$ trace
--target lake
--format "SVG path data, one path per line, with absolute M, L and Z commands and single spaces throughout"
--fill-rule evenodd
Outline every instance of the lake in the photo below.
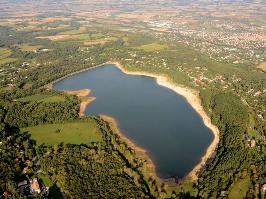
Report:
M 82 72 L 66 78 L 56 83 L 53 88 L 56 90 L 69 90 L 92 89 L 91 95 L 97 98 L 88 105 L 85 111 L 85 115 L 96 115 L 105 114 L 115 118 L 118 123 L 119 128 L 125 136 L 142 148 L 148 151 L 149 155 L 155 164 L 157 175 L 162 178 L 179 177 L 183 177 L 191 171 L 205 153 L 208 147 L 211 143 L 214 137 L 210 129 L 205 126 L 201 118 L 198 114 L 182 96 L 167 88 L 157 84 L 155 79 L 150 77 L 137 75 L 127 75 L 114 65 L 109 64 Z

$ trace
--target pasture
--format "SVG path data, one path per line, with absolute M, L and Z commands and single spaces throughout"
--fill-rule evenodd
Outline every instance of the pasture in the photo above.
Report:
M 47 124 L 30 127 L 23 128 L 22 127 L 21 132 L 27 132 L 31 135 L 33 139 L 37 141 L 37 145 L 39 145 L 43 144 L 51 146 L 62 143 L 62 142 L 66 144 L 87 144 L 93 142 L 98 142 L 102 140 L 101 136 L 98 129 L 97 124 L 93 119 L 89 119 L 86 121 L 75 121 L 63 123 L 55 124 Z

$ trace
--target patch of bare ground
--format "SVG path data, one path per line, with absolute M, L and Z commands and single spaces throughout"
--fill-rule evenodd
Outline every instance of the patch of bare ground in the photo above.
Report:
M 264 71 L 265 73 L 266 71 L 266 62 L 263 62 L 259 64 L 258 67 L 260 69 Z

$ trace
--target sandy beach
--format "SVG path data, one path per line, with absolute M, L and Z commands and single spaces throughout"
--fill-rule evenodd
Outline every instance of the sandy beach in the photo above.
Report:
M 75 95 L 81 99 L 81 102 L 79 112 L 79 117 L 84 117 L 85 115 L 85 110 L 88 104 L 92 102 L 92 101 L 96 99 L 96 97 L 89 96 L 88 98 L 88 96 L 91 92 L 91 90 L 89 89 L 84 89 L 80 90 L 63 90 L 61 91 L 71 95 Z
M 61 90 L 64 92 L 71 95 L 75 95 L 79 97 L 80 98 L 87 96 L 91 93 L 91 90 L 89 89 L 83 89 L 81 90 Z
M 80 105 L 79 115 L 80 117 L 84 117 L 85 115 L 85 110 L 88 105 L 97 98 L 95 97 L 89 97 L 83 100 L 82 101 Z

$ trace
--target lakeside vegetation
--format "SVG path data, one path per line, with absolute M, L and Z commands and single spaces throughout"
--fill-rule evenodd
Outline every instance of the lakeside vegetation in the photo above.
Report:
M 65 100 L 65 99 L 62 95 L 50 94 L 37 94 L 29 96 L 28 96 L 21 98 L 17 99 L 17 101 L 22 102 L 45 102 L 49 103 L 56 102 L 64 102 Z

